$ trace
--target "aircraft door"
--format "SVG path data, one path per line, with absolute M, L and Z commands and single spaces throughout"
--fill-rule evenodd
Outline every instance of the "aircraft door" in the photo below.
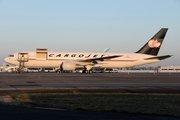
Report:
M 28 53 L 18 53 L 18 61 L 21 62 L 28 62 Z

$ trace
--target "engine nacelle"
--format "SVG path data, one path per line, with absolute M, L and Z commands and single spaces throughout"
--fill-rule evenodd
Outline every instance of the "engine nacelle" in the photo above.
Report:
M 76 64 L 75 63 L 67 62 L 63 62 L 61 65 L 62 70 L 69 71 L 77 69 L 76 68 Z

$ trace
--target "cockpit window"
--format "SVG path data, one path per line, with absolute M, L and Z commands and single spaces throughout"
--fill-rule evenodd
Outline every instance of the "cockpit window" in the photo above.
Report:
M 14 55 L 9 55 L 9 57 L 14 57 Z

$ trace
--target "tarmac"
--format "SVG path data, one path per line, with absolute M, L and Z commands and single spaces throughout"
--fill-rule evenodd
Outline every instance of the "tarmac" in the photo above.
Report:
M 71 93 L 75 92 L 90 93 L 97 93 L 95 92 L 102 93 L 152 93 L 175 94 L 180 94 L 180 73 L 155 73 L 157 74 L 151 73 L 95 73 L 91 74 L 69 73 L 0 73 L 0 113 L 1 111 L 0 117 L 3 119 L 39 119 L 37 120 L 44 119 L 61 119 L 59 118 L 66 119 L 157 119 L 180 119 L 180 117 L 169 116 L 147 115 L 128 114 L 120 113 L 95 112 L 81 111 L 56 110 L 52 109 L 36 108 L 28 106 L 17 105 L 11 104 L 13 101 L 10 96 L 23 93 L 52 93 L 56 92 L 61 93 Z
M 46 108 L 42 108 L 27 106 L 19 105 L 15 105 L 0 103 L 0 113 L 1 111 L 0 118 L 2 120 L 133 120 L 131 119 L 136 120 L 179 120 L 180 118 L 180 117 L 171 116 L 153 115 L 132 114 L 125 113 L 121 113 L 103 112 L 83 111 L 67 110 L 58 109 Z
M 105 92 L 109 93 L 107 92 L 113 93 L 111 92 L 126 93 L 180 93 L 180 73 L 160 73 L 156 74 L 152 73 L 97 73 L 91 74 L 69 73 L 15 73 L 0 73 L 0 95 L 12 95 L 22 93 L 37 93 L 42 92 L 40 93 L 52 92 L 71 93 L 75 91 L 76 92 Z

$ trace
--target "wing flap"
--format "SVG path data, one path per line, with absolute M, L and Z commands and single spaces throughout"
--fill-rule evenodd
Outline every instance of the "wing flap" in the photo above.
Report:
M 103 61 L 105 59 L 110 59 L 120 57 L 124 56 L 122 55 L 114 55 L 112 56 L 108 56 L 96 58 L 85 59 L 83 60 L 77 60 L 80 62 L 88 62 L 99 61 Z

